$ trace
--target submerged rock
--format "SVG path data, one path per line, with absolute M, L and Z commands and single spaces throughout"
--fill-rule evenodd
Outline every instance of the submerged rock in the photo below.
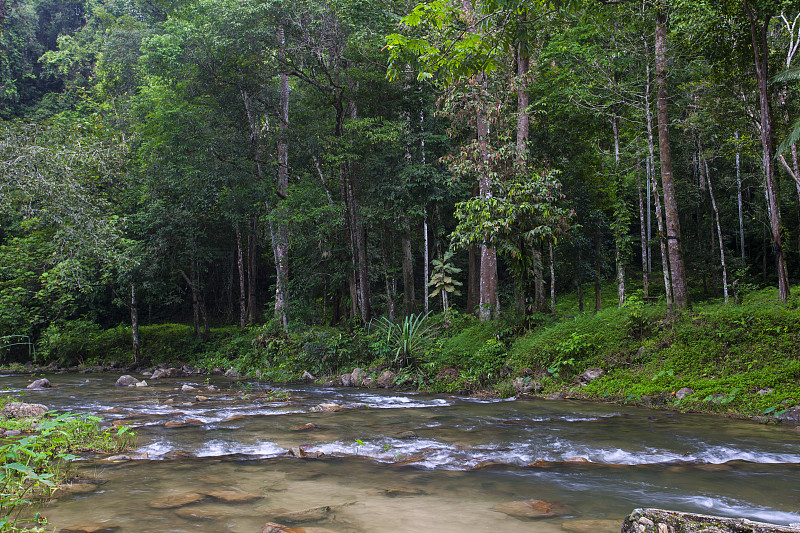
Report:
M 186 493 L 171 495 L 153 500 L 149 502 L 150 507 L 157 509 L 168 509 L 181 507 L 202 501 L 207 498 L 206 494 L 195 491 L 186 492 Z
M 189 391 L 193 391 L 197 390 L 196 388 L 190 385 L 186 384 L 184 384 L 183 386 L 182 384 L 181 390 L 185 392 Z
M 313 522 L 317 522 L 328 518 L 332 511 L 331 506 L 321 506 L 299 511 L 291 511 L 282 508 L 273 510 L 268 512 L 271 518 L 279 522 L 296 523 Z
M 77 524 L 57 529 L 61 533 L 112 533 L 119 530 L 120 526 L 103 523 L 88 523 L 84 524 Z
M 258 533 L 336 533 L 331 530 L 324 528 L 311 527 L 309 528 L 296 528 L 272 522 L 270 522 L 261 527 Z
M 43 378 L 34 381 L 27 386 L 26 388 L 30 390 L 39 390 L 47 388 L 51 388 L 51 384 L 47 378 Z
M 212 499 L 229 504 L 238 504 L 251 502 L 263 498 L 263 496 L 254 493 L 250 493 L 233 490 L 216 490 L 212 491 L 207 491 L 203 493 Z
M 199 426 L 205 423 L 201 420 L 195 419 L 187 419 L 183 422 L 177 421 L 169 421 L 164 424 L 164 428 L 175 428 L 186 427 Z
M 621 521 L 616 520 L 598 519 L 583 519 L 579 520 L 571 520 L 563 522 L 561 526 L 564 531 L 575 533 L 619 533 Z
M 8 418 L 39 418 L 45 413 L 49 411 L 48 407 L 42 404 L 33 404 L 21 402 L 13 402 L 6 405 L 2 410 L 2 415 Z
M 531 500 L 507 502 L 496 505 L 490 508 L 491 510 L 502 513 L 517 518 L 531 519 L 550 518 L 564 514 L 565 508 L 564 504 L 551 503 L 540 500 L 533 499 Z
M 307 424 L 300 425 L 292 427 L 292 431 L 302 431 L 314 429 L 319 429 L 319 427 L 315 424 L 311 423 L 307 423 Z

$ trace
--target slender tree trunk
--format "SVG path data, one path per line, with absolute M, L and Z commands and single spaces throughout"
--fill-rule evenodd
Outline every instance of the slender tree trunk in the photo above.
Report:
M 132 347 L 134 358 L 134 364 L 137 364 L 141 362 L 140 347 L 139 322 L 136 289 L 136 284 L 131 282 L 130 316 L 131 318 L 132 340 Z
M 617 275 L 618 291 L 618 302 L 619 308 L 623 306 L 626 298 L 625 271 L 623 256 L 624 237 L 623 233 L 624 219 L 624 212 L 622 208 L 622 200 L 617 200 L 618 207 L 615 211 L 614 235 L 615 239 L 615 262 Z M 620 138 L 618 120 L 616 114 L 612 119 L 612 126 L 614 141 L 614 153 L 615 157 L 614 176 L 614 182 L 616 185 L 616 193 L 618 197 L 621 196 L 621 185 L 619 177 L 620 149 Z
M 659 149 L 662 185 L 664 192 L 664 201 L 670 274 L 675 308 L 680 311 L 688 309 L 689 304 L 687 283 L 681 249 L 680 225 L 678 215 L 678 210 L 673 177 L 669 128 L 667 82 L 667 13 L 659 8 L 656 19 L 656 52 L 655 56 L 657 96 L 657 108 Z
M 497 259 L 496 250 L 487 243 L 483 243 L 481 247 L 479 317 L 483 322 L 499 315 L 498 279 L 497 274 Z M 481 169 L 479 177 L 479 193 L 481 197 L 488 198 L 492 197 L 488 143 L 489 127 L 485 109 L 479 109 L 477 116 L 477 132 L 481 161 Z M 484 81 L 481 76 L 480 82 Z
M 648 260 L 647 227 L 646 229 L 644 202 L 641 175 L 641 162 L 637 162 L 637 187 L 639 206 L 640 232 L 642 267 L 643 291 L 645 299 L 649 297 Z
M 723 282 L 724 303 L 728 303 L 729 297 L 728 295 L 727 270 L 725 258 L 724 245 L 719 213 L 715 199 L 712 183 L 710 177 L 710 173 L 707 162 L 704 162 L 705 168 L 705 173 L 708 184 L 708 188 L 711 200 L 713 210 L 715 215 L 717 235 L 719 242 Z
M 474 314 L 476 310 L 476 305 L 479 301 L 480 273 L 480 254 L 476 252 L 476 248 L 470 245 L 468 252 L 467 295 L 466 312 Z
M 740 161 L 739 132 L 735 131 L 735 136 L 737 147 L 735 159 L 737 187 L 737 199 L 739 223 L 740 251 L 743 264 L 746 262 L 745 245 L 745 241 L 743 215 L 742 184 Z
M 237 263 L 239 282 L 239 325 L 242 330 L 246 327 L 247 314 L 246 309 L 246 300 L 245 277 L 242 240 L 241 231 L 238 222 L 235 226 L 235 230 L 237 247 Z
M 429 291 L 428 282 L 430 277 L 429 266 L 429 238 L 427 214 L 427 210 L 424 211 L 423 226 L 423 231 L 424 235 L 423 244 L 424 250 L 423 250 L 424 272 L 423 270 L 424 278 L 423 287 L 424 295 L 424 311 L 427 315 L 429 311 Z
M 669 255 L 665 235 L 665 226 L 662 214 L 662 207 L 656 178 L 653 174 L 651 185 L 655 202 L 658 236 L 662 261 L 662 269 L 665 287 L 665 297 L 668 315 L 671 316 L 674 314 L 672 286 L 670 278 L 670 272 Z
M 288 312 L 289 296 L 288 292 L 289 262 L 288 221 L 286 217 L 282 217 L 278 224 L 277 231 L 277 241 L 275 245 L 276 277 L 275 317 L 283 324 L 284 329 L 288 329 Z M 277 173 L 277 186 L 276 191 L 281 203 L 288 196 L 289 166 L 288 162 L 289 134 L 288 136 L 290 91 L 288 76 L 284 71 L 280 75 L 279 114 L 279 131 L 277 147 L 278 168 Z M 285 34 L 283 26 L 278 26 L 279 55 L 281 60 L 285 62 Z
M 598 229 L 595 235 L 595 281 L 594 285 L 595 293 L 595 311 L 598 312 L 602 309 L 602 288 L 601 284 L 602 272 L 602 243 L 600 230 Z
M 403 282 L 403 295 L 404 311 L 407 316 L 414 312 L 415 302 L 415 289 L 414 284 L 413 261 L 412 249 L 410 237 L 408 233 L 404 232 L 401 238 L 402 248 L 403 253 L 402 260 Z
M 388 317 L 391 322 L 394 322 L 395 314 L 395 301 L 393 291 L 394 280 L 389 274 L 388 266 L 389 262 L 388 253 L 387 249 L 391 240 L 384 235 L 384 241 L 382 257 L 385 285 L 387 305 L 387 311 Z
M 556 310 L 555 287 L 555 270 L 554 253 L 554 249 L 552 240 L 550 240 L 548 244 L 549 244 L 549 255 L 550 277 L 550 305 L 551 313 L 555 314 Z
M 768 49 L 768 30 L 772 14 L 767 15 L 760 31 L 754 14 L 749 4 L 748 0 L 744 0 L 744 6 L 749 19 L 760 102 L 760 110 L 761 138 L 764 155 L 763 161 L 771 229 L 772 245 L 776 258 L 779 296 L 782 301 L 786 302 L 790 294 L 788 272 L 783 251 L 780 232 L 781 228 L 781 221 L 779 192 L 774 171 L 774 148 L 773 127 L 769 98 Z
M 257 284 L 258 254 L 258 216 L 254 215 L 251 221 L 250 228 L 248 235 L 248 259 L 247 278 L 248 296 L 247 313 L 248 317 L 247 321 L 251 326 L 257 321 L 258 311 L 257 295 L 258 291 Z
M 532 251 L 533 259 L 534 287 L 534 307 L 537 312 L 544 312 L 546 299 L 545 292 L 544 267 L 543 260 L 543 255 L 540 243 L 536 243 L 533 247 Z

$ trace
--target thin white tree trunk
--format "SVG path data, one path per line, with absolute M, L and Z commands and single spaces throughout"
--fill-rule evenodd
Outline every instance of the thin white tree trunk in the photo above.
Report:
M 705 167 L 705 173 L 706 177 L 713 210 L 715 214 L 716 222 L 717 234 L 719 242 L 721 261 L 723 280 L 724 301 L 728 304 L 729 298 L 728 294 L 727 271 L 725 256 L 723 238 L 721 228 L 719 212 L 717 206 L 710 177 L 710 173 L 707 161 L 701 161 L 701 162 Z

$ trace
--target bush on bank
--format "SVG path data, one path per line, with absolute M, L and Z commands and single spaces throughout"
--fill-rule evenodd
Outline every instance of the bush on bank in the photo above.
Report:
M 401 368 L 397 368 L 395 351 L 387 339 L 354 321 L 338 328 L 312 326 L 287 333 L 273 323 L 241 330 L 234 327 L 212 329 L 210 339 L 197 340 L 191 327 L 177 323 L 141 327 L 144 364 L 151 365 L 178 361 L 193 364 L 209 372 L 228 369 L 269 381 L 294 381 L 306 371 L 323 380 L 360 366 L 376 375 L 384 369 L 393 366 L 403 387 L 436 392 L 514 394 L 513 378 L 540 381 L 546 394 L 559 393 L 581 398 L 739 415 L 773 415 L 796 404 L 800 394 L 800 299 L 796 294 L 784 305 L 772 289 L 747 294 L 739 305 L 713 301 L 701 303 L 674 319 L 668 317 L 663 303 L 650 304 L 633 294 L 623 308 L 613 306 L 596 313 L 577 313 L 568 307 L 561 316 L 536 315 L 523 321 L 510 316 L 493 322 L 480 322 L 472 316 L 455 313 L 428 317 L 436 334 Z M 40 353 L 62 364 L 96 364 L 113 361 L 131 365 L 130 329 L 122 326 L 104 331 L 85 323 L 67 323 L 43 336 Z M 577 383 L 576 376 L 590 367 L 603 369 L 605 375 L 583 387 Z M 685 387 L 694 391 L 680 400 L 674 393 Z

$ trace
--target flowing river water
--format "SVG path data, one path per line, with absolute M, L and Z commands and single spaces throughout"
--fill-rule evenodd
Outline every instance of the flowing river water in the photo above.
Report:
M 764 426 L 749 422 L 573 401 L 519 400 L 479 400 L 462 397 L 294 385 L 274 387 L 291 398 L 280 402 L 263 395 L 266 385 L 212 378 L 219 391 L 208 391 L 204 378 L 152 379 L 147 387 L 114 387 L 117 375 L 49 375 L 53 389 L 26 392 L 25 401 L 44 404 L 61 411 L 91 414 L 137 427 L 137 443 L 128 462 L 86 457 L 75 464 L 78 473 L 99 483 L 61 497 L 41 510 L 56 528 L 85 523 L 105 524 L 121 532 L 257 532 L 266 521 L 341 533 L 426 532 L 548 532 L 601 533 L 618 531 L 625 515 L 637 507 L 654 507 L 738 517 L 781 524 L 800 523 L 800 434 L 791 427 Z M 559 516 L 535 520 L 515 516 L 513 502 L 533 499 L 558 504 Z M 6 391 L 22 391 L 31 378 L 24 376 L 3 376 Z M 337 412 L 313 412 L 314 406 L 330 402 L 347 407 Z M 186 384 L 196 387 L 195 391 L 180 390 Z

